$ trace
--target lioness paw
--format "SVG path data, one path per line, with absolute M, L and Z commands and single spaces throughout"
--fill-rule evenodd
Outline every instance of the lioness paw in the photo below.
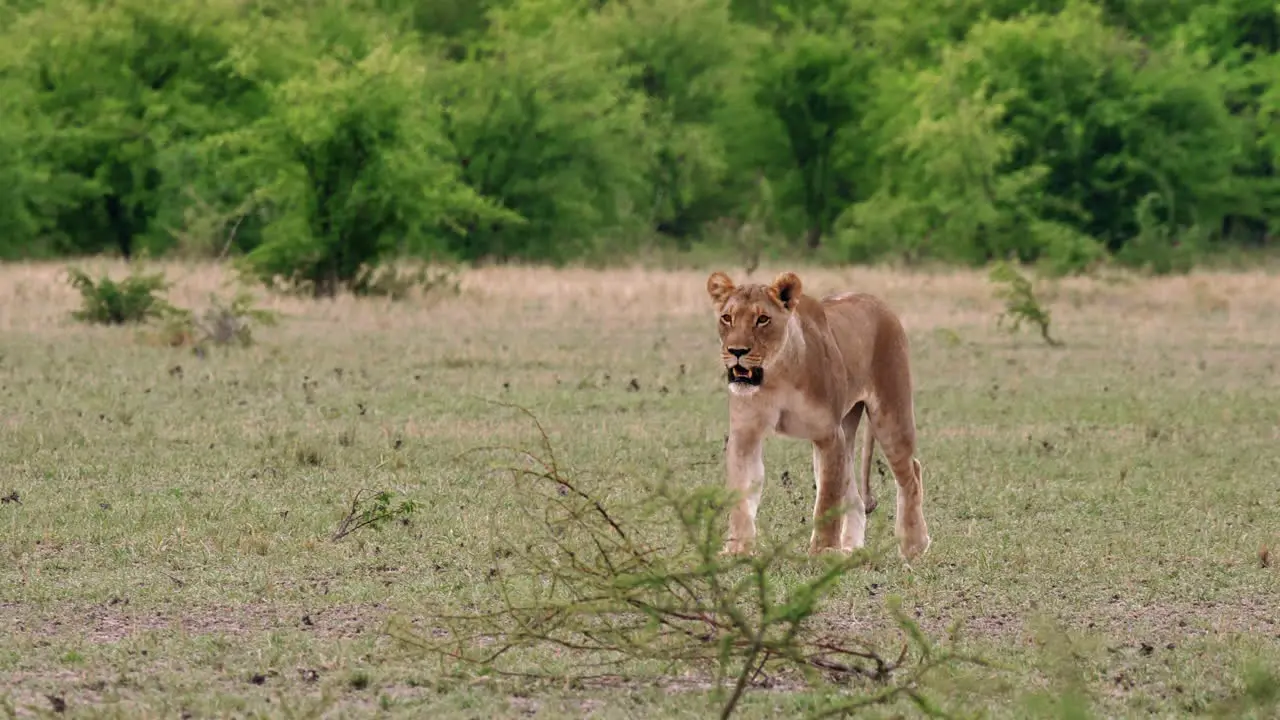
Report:
M 851 551 L 847 551 L 842 548 L 839 540 L 833 540 L 829 538 L 820 538 L 815 536 L 811 538 L 808 554 L 811 556 L 834 555 L 849 555 Z
M 918 538 L 904 538 L 899 546 L 900 553 L 904 560 L 909 562 L 914 560 L 925 554 L 931 545 L 931 538 L 927 533 Z
M 750 555 L 753 553 L 752 542 L 745 540 L 739 540 L 733 539 L 726 542 L 719 554 L 721 556 L 729 556 Z

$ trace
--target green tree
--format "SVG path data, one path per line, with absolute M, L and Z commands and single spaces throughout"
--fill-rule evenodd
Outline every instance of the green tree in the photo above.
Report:
M 1223 0 L 1215 3 L 1197 3 L 1174 32 L 1176 40 L 1193 52 L 1204 53 L 1225 72 L 1226 103 L 1230 111 L 1246 123 L 1248 135 L 1244 163 L 1237 173 L 1246 181 L 1239 195 L 1239 204 L 1227 218 L 1223 233 L 1248 242 L 1258 242 L 1280 230 L 1280 175 L 1276 152 L 1280 145 L 1280 123 L 1269 100 L 1280 84 L 1280 5 L 1273 0 Z
M 835 2 L 797 9 L 779 5 L 781 27 L 776 38 L 777 44 L 763 47 L 754 67 L 755 101 L 771 114 L 786 150 L 786 163 L 771 165 L 781 201 L 796 209 L 781 220 L 804 234 L 806 247 L 816 248 L 842 210 L 853 200 L 868 193 L 859 176 L 869 152 L 860 127 L 873 106 L 878 49 L 872 39 L 858 33 L 865 16 L 854 4 Z
M 487 32 L 489 25 L 488 18 L 491 10 L 512 5 L 513 0 L 367 0 L 371 9 L 384 13 L 393 18 L 404 28 L 418 34 L 430 44 L 437 45 L 457 61 L 466 57 L 468 47 Z
M 23 154 L 37 182 L 29 186 L 39 212 L 38 223 L 49 235 L 56 251 L 95 252 L 112 246 L 127 257 L 139 249 L 162 250 L 173 242 L 164 221 L 181 215 L 185 189 L 182 174 L 165 172 L 182 166 L 181 157 L 199 137 L 241 123 L 261 106 L 257 85 L 229 70 L 225 61 L 230 47 L 224 32 L 236 12 L 232 4 L 181 2 L 159 4 L 140 0 L 103 4 L 74 0 L 52 0 L 19 16 L 4 38 L 11 46 L 3 73 L 27 87 L 26 119 L 28 148 Z
M 621 48 L 620 64 L 630 72 L 630 87 L 647 98 L 644 120 L 652 143 L 648 183 L 652 196 L 650 202 L 657 230 L 675 237 L 683 248 L 706 221 L 731 209 L 736 182 L 747 178 L 730 178 L 723 129 L 716 123 L 730 107 L 733 90 L 738 90 L 745 81 L 745 65 L 760 46 L 765 34 L 731 20 L 728 0 L 640 0 L 628 3 L 610 3 L 603 9 L 591 35 L 600 43 Z M 732 107 L 732 112 L 742 111 L 742 104 Z
M 29 128 L 25 110 L 30 103 L 28 88 L 25 84 L 5 73 L 0 73 L 0 258 L 11 258 L 41 254 L 36 247 L 40 221 L 32 207 L 34 187 L 38 181 L 38 168 L 29 154 Z M 15 48 L 11 45 L 1 45 L 0 50 L 0 67 L 13 67 L 12 53 Z M 11 15 L 0 5 L 0 22 Z
M 445 233 L 481 223 L 519 220 L 494 208 L 461 182 L 448 159 L 451 149 L 441 133 L 441 119 L 425 90 L 425 77 L 431 66 L 419 54 L 387 45 L 351 63 L 330 56 L 315 60 L 309 72 L 298 74 L 270 89 L 270 111 L 250 126 L 208 139 L 209 162 L 221 164 L 264 210 L 263 241 L 243 258 L 243 267 L 265 283 L 331 297 L 343 288 L 359 292 L 365 289 L 372 269 L 391 255 L 445 253 Z
M 620 62 L 620 49 L 597 41 L 585 12 L 574 2 L 545 0 L 527 2 L 492 13 L 492 31 L 477 47 L 475 60 L 456 63 L 432 75 L 429 93 L 443 103 L 444 128 L 462 178 L 475 192 L 514 213 L 505 219 L 479 218 L 449 233 L 448 247 L 464 259 L 493 258 L 566 259 L 582 252 L 606 234 L 648 226 L 651 215 L 645 201 L 645 180 L 653 147 L 644 121 L 645 99 L 629 87 L 630 75 Z
M 30 205 L 33 200 L 31 186 L 37 181 L 30 176 L 34 169 L 31 159 L 27 157 L 24 148 L 27 132 L 18 113 L 7 107 L 9 98 L 0 99 L 0 258 L 8 259 L 41 254 L 35 246 L 39 225 Z M 5 83 L 0 82 L 0 94 L 5 91 Z
M 1012 253 L 1024 260 L 1036 259 L 1050 246 L 1058 258 L 1077 257 L 1083 262 L 1097 255 L 1085 238 L 1095 238 L 1114 252 L 1145 228 L 1162 227 L 1169 242 L 1186 233 L 1215 227 L 1239 205 L 1243 188 L 1235 175 L 1243 154 L 1244 126 L 1225 107 L 1223 72 L 1171 47 L 1158 52 L 1106 25 L 1098 8 L 1075 3 L 1061 13 L 982 23 L 972 29 L 964 43 L 945 51 L 939 71 L 922 73 L 915 84 L 916 98 L 891 125 L 901 129 L 896 141 L 885 146 L 889 178 L 878 197 L 851 210 L 843 223 L 850 248 L 867 248 L 869 229 L 900 243 L 930 242 L 932 254 L 979 261 Z M 1140 222 L 1137 209 L 1142 204 L 1155 211 Z

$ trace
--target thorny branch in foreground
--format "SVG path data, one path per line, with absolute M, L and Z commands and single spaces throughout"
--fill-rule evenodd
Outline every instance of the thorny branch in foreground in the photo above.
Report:
M 533 419 L 541 438 L 542 455 L 516 450 L 525 462 L 509 469 L 520 501 L 516 504 L 544 534 L 520 536 L 520 550 L 511 535 L 498 540 L 495 555 L 508 561 L 505 571 L 491 570 L 501 597 L 496 610 L 467 612 L 435 607 L 425 615 L 436 627 L 427 637 L 416 632 L 400 617 L 387 624 L 390 635 L 439 658 L 495 675 L 565 681 L 622 680 L 642 670 L 694 669 L 713 672 L 723 719 L 731 715 L 747 689 L 773 682 L 767 671 L 799 673 L 808 683 L 865 681 L 861 692 L 848 688 L 840 700 L 819 711 L 822 716 L 840 715 L 868 705 L 890 703 L 905 697 L 927 712 L 942 713 L 917 686 L 926 673 L 945 664 L 982 661 L 937 649 L 893 601 L 890 607 L 906 641 L 894 656 L 885 656 L 868 642 L 856 638 L 823 636 L 808 626 L 819 605 L 847 570 L 866 561 L 863 555 L 815 562 L 786 549 L 799 545 L 792 538 L 748 558 L 718 556 L 721 518 L 730 498 L 722 491 L 702 488 L 682 492 L 661 485 L 642 500 L 618 509 L 565 476 L 543 427 L 527 409 L 517 408 Z M 550 648 L 552 661 L 534 659 L 528 652 Z M 784 583 L 777 580 L 783 569 L 801 578 Z M 921 660 L 908 663 L 913 645 Z

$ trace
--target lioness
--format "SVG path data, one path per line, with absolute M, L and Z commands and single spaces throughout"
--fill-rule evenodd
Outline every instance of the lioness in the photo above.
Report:
M 817 300 L 803 295 L 799 276 L 783 271 L 770 285 L 752 284 L 737 286 L 723 272 L 715 272 L 707 279 L 707 289 L 719 317 L 719 331 L 729 393 L 730 432 L 726 450 L 727 486 L 741 498 L 731 511 L 725 553 L 751 553 L 756 534 L 755 519 L 764 485 L 763 441 L 769 431 L 812 441 L 816 496 L 810 554 L 831 550 L 846 553 L 865 544 L 866 516 L 878 505 L 869 483 L 873 444 L 878 438 L 897 482 L 896 532 L 901 555 L 909 561 L 926 552 L 931 542 L 922 510 L 923 494 L 921 466 L 915 458 L 915 426 L 906 334 L 898 317 L 876 297 L 859 293 L 836 294 Z M 853 484 L 853 443 L 864 411 L 871 422 L 861 450 L 861 483 Z

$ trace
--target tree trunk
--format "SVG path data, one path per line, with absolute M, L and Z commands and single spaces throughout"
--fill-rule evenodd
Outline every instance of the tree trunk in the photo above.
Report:
M 806 247 L 810 250 L 816 250 L 820 245 L 821 238 L 823 233 L 821 226 L 815 224 L 806 232 Z
M 132 259 L 132 228 L 125 214 L 123 204 L 117 195 L 112 194 L 105 197 L 105 209 L 110 224 L 114 232 L 117 246 L 126 262 Z

